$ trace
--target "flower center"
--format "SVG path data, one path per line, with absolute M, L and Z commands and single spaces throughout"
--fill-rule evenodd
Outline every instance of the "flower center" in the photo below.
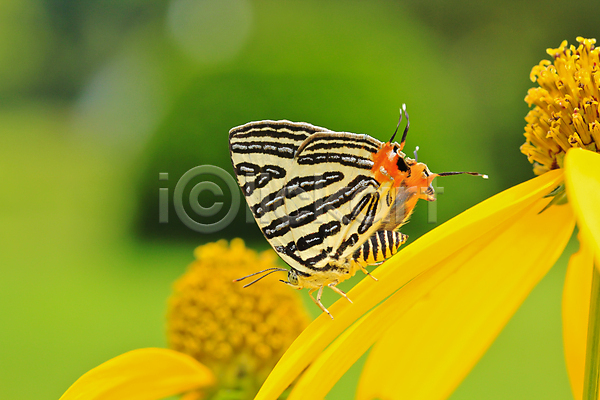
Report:
M 231 281 L 257 271 L 276 266 L 277 255 L 270 250 L 257 255 L 255 251 L 246 248 L 241 239 L 233 239 L 229 247 L 225 240 L 200 246 L 195 251 L 196 260 L 189 266 L 187 271 L 174 285 L 174 291 L 169 301 L 167 320 L 168 340 L 171 348 L 190 355 L 212 369 L 219 379 L 219 389 L 245 390 L 256 391 L 286 349 L 308 324 L 309 320 L 297 293 L 279 282 L 266 282 L 246 288 Z
M 530 77 L 533 82 L 537 82 L 540 86 L 529 90 L 525 100 L 530 106 L 535 105 L 526 117 L 527 125 L 525 129 L 526 143 L 521 146 L 521 152 L 525 154 L 534 167 L 534 172 L 539 175 L 552 169 L 562 168 L 564 155 L 571 147 L 578 147 L 598 152 L 600 148 L 600 115 L 598 110 L 600 82 L 600 71 L 599 48 L 594 47 L 596 40 L 578 37 L 579 47 L 568 46 L 567 41 L 563 41 L 558 49 L 548 49 L 547 53 L 554 58 L 554 62 L 543 60 L 532 69 Z

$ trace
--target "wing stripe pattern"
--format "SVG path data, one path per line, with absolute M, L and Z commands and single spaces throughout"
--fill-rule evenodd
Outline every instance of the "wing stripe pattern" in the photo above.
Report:
M 369 258 L 369 254 L 371 249 L 370 243 L 372 242 L 369 240 L 368 240 L 363 244 L 362 251 L 363 249 L 364 258 L 365 260 Z M 360 251 L 358 251 L 354 254 L 356 255 L 355 260 L 360 255 Z
M 373 194 L 368 194 L 364 196 L 349 214 L 344 216 L 342 220 L 344 223 L 346 225 L 357 218 L 357 217 L 369 203 L 371 199 L 372 195 Z
M 264 216 L 266 212 L 273 211 L 284 204 L 284 199 L 291 199 L 301 194 L 313 191 L 318 188 L 323 188 L 340 181 L 344 178 L 344 174 L 338 171 L 328 172 L 321 175 L 315 176 L 297 177 L 287 182 L 283 188 L 266 196 L 257 204 L 250 207 L 256 219 Z
M 369 136 L 345 132 L 317 132 L 305 140 L 300 146 L 294 159 L 302 173 L 320 173 L 323 169 L 343 171 L 346 178 L 336 185 L 343 187 L 350 191 L 356 183 L 351 179 L 360 174 L 373 177 L 371 170 L 374 164 L 374 154 L 381 149 L 382 142 Z M 342 266 L 349 261 L 358 247 L 371 235 L 377 230 L 379 223 L 389 211 L 390 205 L 380 201 L 382 195 L 387 195 L 391 189 L 391 185 L 383 186 L 373 179 L 373 184 L 356 196 L 356 200 L 332 207 L 328 212 L 317 216 L 309 225 L 311 232 L 318 231 L 318 227 L 334 219 L 343 223 L 339 234 L 326 237 L 321 247 L 331 247 L 336 250 L 323 262 L 314 266 L 318 268 L 330 268 L 326 263 Z M 318 247 L 303 251 L 299 251 L 301 258 L 311 257 L 318 251 Z M 298 239 L 297 230 L 292 225 L 290 235 Z M 287 208 L 289 213 L 295 210 Z M 330 189 L 326 194 L 332 194 Z
M 314 267 L 315 264 L 322 260 L 326 258 L 331 250 L 331 246 L 323 250 L 316 256 L 310 258 L 304 259 L 298 256 L 296 244 L 293 240 L 285 246 L 277 246 L 274 248 L 278 253 L 286 255 L 295 260 L 299 264 L 311 270 L 318 270 L 322 271 L 336 269 L 336 266 L 332 264 L 321 267 Z M 297 269 L 297 271 L 301 272 L 301 269 Z
M 261 154 L 268 154 L 283 158 L 293 159 L 297 148 L 291 146 L 279 145 L 269 141 L 260 142 L 254 141 L 239 143 L 233 143 L 230 148 L 233 153 L 244 154 L 258 153 Z
M 353 233 L 348 239 L 342 242 L 342 243 L 338 248 L 335 254 L 335 258 L 340 258 L 347 248 L 351 247 L 358 243 L 359 237 L 357 233 Z
M 314 141 L 307 143 L 305 150 L 308 151 L 314 151 L 324 149 L 329 150 L 337 148 L 352 149 L 362 149 L 375 154 L 379 149 L 379 143 L 371 138 L 363 135 L 349 134 L 342 134 L 344 133 L 333 136 L 321 135 L 316 135 Z
M 305 144 L 305 149 L 308 151 L 314 151 L 319 149 L 344 148 L 360 149 L 365 150 L 371 153 L 375 153 L 379 151 L 381 142 L 366 135 L 362 135 L 351 133 L 341 133 L 333 132 L 333 134 L 322 133 L 313 136 Z
M 375 221 L 376 214 L 378 207 L 377 209 L 379 203 L 380 197 L 379 193 L 375 193 L 371 198 L 370 204 L 365 216 L 360 225 L 358 229 L 358 233 L 362 235 L 372 226 Z
M 298 141 L 303 141 L 306 137 L 307 130 L 304 128 L 297 128 L 293 127 L 285 128 L 277 128 L 276 126 L 268 125 L 263 126 L 254 126 L 250 132 L 243 133 L 239 133 L 236 135 L 236 139 L 256 138 L 267 138 L 288 139 Z M 292 133 L 294 132 L 301 132 L 299 133 Z
M 365 149 L 373 153 L 377 152 L 375 147 L 358 144 L 352 143 L 350 142 L 346 143 L 341 143 L 334 142 L 330 143 L 320 143 L 309 146 L 306 147 L 312 151 L 320 150 L 324 150 L 341 149 L 339 148 L 346 149 L 350 148 L 353 149 Z
M 285 174 L 285 170 L 277 165 L 265 165 L 261 167 L 255 164 L 247 163 L 241 163 L 236 170 L 236 174 L 240 175 L 251 176 L 255 176 L 261 174 L 273 174 L 277 177 L 283 177 Z
M 337 191 L 333 194 L 317 200 L 307 205 L 293 211 L 289 214 L 273 220 L 269 225 L 263 228 L 263 233 L 267 239 L 284 235 L 289 232 L 290 228 L 298 228 L 314 221 L 321 215 L 338 208 L 344 204 L 349 202 L 368 187 L 371 186 L 377 189 L 380 184 L 372 177 L 362 175 L 357 177 L 345 187 Z
M 238 181 L 257 223 L 271 245 L 289 265 L 302 275 L 309 276 L 317 272 L 336 270 L 347 271 L 351 260 L 358 257 L 378 258 L 387 244 L 392 242 L 382 237 L 380 241 L 376 232 L 381 230 L 381 222 L 389 212 L 395 197 L 395 192 L 390 185 L 385 186 L 376 180 L 370 171 L 374 165 L 373 156 L 381 147 L 382 143 L 368 136 L 342 132 L 335 132 L 305 123 L 295 123 L 287 121 L 262 121 L 249 123 L 231 130 L 229 136 L 231 158 Z
M 318 132 L 330 132 L 328 129 L 304 123 L 295 123 L 288 121 L 267 121 L 252 122 L 231 129 L 229 133 L 230 156 L 238 182 L 250 206 L 260 202 L 268 193 L 277 193 L 291 178 L 290 173 L 293 169 L 293 157 L 300 145 L 311 135 Z M 256 218 L 257 225 L 262 229 L 270 223 L 278 215 L 266 213 L 264 218 Z M 269 243 L 274 247 L 286 245 L 293 237 L 289 233 L 287 236 L 274 239 Z M 291 265 L 295 263 L 294 259 L 282 253 L 281 255 L 285 262 Z M 284 148 L 286 150 L 278 151 L 262 152 L 265 147 L 272 149 Z M 255 142 L 256 146 L 250 148 L 252 142 Z M 262 177 L 263 173 L 267 177 Z
M 327 163 L 332 163 L 355 168 L 360 169 L 370 170 L 374 164 L 372 160 L 367 158 L 362 157 L 349 154 L 326 152 L 328 153 L 317 153 L 304 155 L 297 158 L 297 163 L 300 165 L 313 165 Z
M 273 137 L 281 137 L 285 134 L 293 134 L 297 131 L 299 136 L 291 139 L 304 141 L 308 135 L 318 132 L 330 132 L 330 130 L 328 129 L 312 125 L 313 124 L 293 122 L 285 120 L 273 121 L 275 120 L 265 120 L 252 122 L 236 127 L 230 130 L 230 138 L 232 134 L 239 138 L 258 137 L 264 136 Z
M 249 163 L 243 163 L 243 165 L 238 165 L 235 171 L 237 175 L 244 175 L 248 181 L 240 187 L 246 197 L 252 195 L 255 190 L 265 187 L 271 180 L 285 177 L 286 173 L 284 169 L 275 165 L 266 165 L 262 167 Z M 252 176 L 256 176 L 255 180 L 250 180 Z
M 318 232 L 312 233 L 304 236 L 297 240 L 297 248 L 301 251 L 306 250 L 317 245 L 320 245 L 324 242 L 325 238 L 336 234 L 340 232 L 342 226 L 340 222 L 336 221 L 331 222 L 320 226 Z
M 232 135 L 239 139 L 244 139 L 252 137 L 284 138 L 302 142 L 310 135 L 317 132 L 330 132 L 330 130 L 325 128 L 320 127 L 305 123 L 297 123 L 284 120 L 278 121 L 267 120 L 263 121 L 251 122 L 241 126 L 234 128 L 230 131 L 230 139 Z

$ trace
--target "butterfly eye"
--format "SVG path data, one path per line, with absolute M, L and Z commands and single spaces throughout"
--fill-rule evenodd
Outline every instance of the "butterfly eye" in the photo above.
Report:
M 408 171 L 409 169 L 409 168 L 404 159 L 405 158 L 399 157 L 398 156 L 397 164 L 398 170 L 404 172 Z
M 298 285 L 298 279 L 296 271 L 294 269 L 290 269 L 288 273 L 288 282 L 293 285 L 296 286 Z

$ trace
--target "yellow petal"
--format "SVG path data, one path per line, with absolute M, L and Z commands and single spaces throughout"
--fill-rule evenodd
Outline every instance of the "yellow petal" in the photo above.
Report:
M 589 311 L 592 275 L 593 263 L 593 255 L 580 234 L 580 250 L 570 258 L 563 291 L 562 308 L 564 349 L 567 368 L 573 394 L 576 400 L 581 400 L 583 395 L 584 373 L 586 358 L 586 348 L 588 329 Z
M 511 220 L 519 213 L 536 203 L 543 196 L 555 188 L 562 180 L 562 172 L 557 170 L 545 174 L 501 193 L 479 204 L 428 233 L 404 249 L 377 269 L 375 275 L 379 279 L 378 283 L 364 279 L 348 293 L 354 303 L 338 301 L 329 308 L 336 320 L 331 321 L 327 315 L 321 315 L 300 335 L 284 355 L 272 372 L 256 397 L 257 400 L 276 399 L 285 389 L 325 348 L 329 343 L 368 311 L 414 278 L 427 273 L 430 268 L 446 259 L 458 248 L 466 246 L 486 233 Z M 335 367 L 346 370 L 350 365 L 349 361 Z M 313 385 L 318 386 L 327 383 L 318 378 Z M 376 310 L 384 309 L 383 305 Z
M 79 378 L 63 395 L 59 400 L 73 400 L 77 399 L 94 400 L 148 400 L 159 399 L 195 389 L 204 388 L 215 384 L 215 377 L 209 369 L 189 356 L 172 350 L 156 348 L 147 348 L 130 351 L 114 358 L 92 369 Z
M 580 229 L 587 238 L 596 258 L 597 263 L 600 267 L 600 158 L 600 154 L 591 151 L 580 149 L 570 149 L 565 158 L 565 180 L 568 198 L 577 218 L 578 225 Z
M 541 214 L 537 214 L 549 200 L 545 199 L 472 242 L 468 246 L 458 247 L 449 257 L 433 266 L 424 274 L 415 278 L 351 328 L 352 332 L 343 335 L 318 358 L 297 384 L 289 400 L 304 398 L 322 398 L 344 370 L 342 366 L 350 364 L 375 342 L 362 374 L 356 399 L 444 399 L 453 391 L 479 359 L 528 294 L 554 263 L 570 238 L 574 225 L 574 218 L 568 206 L 553 207 Z
M 539 208 L 533 208 L 520 217 L 510 226 L 481 238 L 470 246 L 480 247 L 480 251 L 467 259 L 462 265 L 455 258 L 439 268 L 453 272 L 404 316 L 400 318 L 375 346 L 369 357 L 360 383 L 358 399 L 374 398 L 375 394 L 387 399 L 445 399 L 450 395 L 482 356 L 531 291 L 557 260 L 572 234 L 575 221 L 569 206 L 553 207 L 538 215 Z M 400 297 L 394 301 L 404 301 Z

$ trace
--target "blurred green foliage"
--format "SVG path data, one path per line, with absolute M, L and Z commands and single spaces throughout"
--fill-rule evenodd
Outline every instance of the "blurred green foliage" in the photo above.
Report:
M 247 220 L 243 207 L 229 228 L 207 237 L 181 225 L 171 207 L 169 224 L 158 224 L 158 190 L 167 187 L 171 195 L 180 176 L 194 166 L 212 163 L 232 173 L 227 150 L 227 130 L 252 120 L 279 119 L 308 122 L 335 130 L 366 133 L 385 141 L 394 130 L 400 105 L 406 102 L 412 122 L 406 152 L 420 146 L 419 159 L 427 163 L 432 171 L 475 170 L 491 175 L 488 181 L 466 176 L 437 179 L 444 190 L 437 203 L 438 224 L 501 190 L 532 177 L 531 167 L 519 152 L 527 107 L 523 100 L 529 86 L 529 69 L 547 55 L 543 50 L 579 36 L 598 37 L 597 18 L 600 5 L 596 0 L 507 2 L 447 1 L 364 1 L 189 0 L 139 1 L 7 0 L 0 3 L 0 166 L 4 174 L 0 199 L 1 239 L 0 322 L 0 398 L 21 399 L 56 398 L 83 372 L 123 351 L 146 346 L 164 346 L 163 317 L 170 285 L 191 260 L 194 246 L 215 238 L 241 236 L 263 249 L 267 246 L 253 222 Z M 566 261 L 565 257 L 535 291 L 452 399 L 562 399 L 570 397 L 561 349 L 560 296 Z M 411 222 L 403 230 L 413 239 L 436 225 L 427 223 L 428 204 L 420 204 Z M 351 398 L 360 369 L 358 364 L 334 389 L 328 399 Z M 159 172 L 169 172 L 169 181 L 158 181 Z M 329 305 L 337 297 L 327 292 L 324 302 Z M 205 207 L 216 199 L 208 197 L 199 199 Z M 341 287 L 347 290 L 360 276 Z

